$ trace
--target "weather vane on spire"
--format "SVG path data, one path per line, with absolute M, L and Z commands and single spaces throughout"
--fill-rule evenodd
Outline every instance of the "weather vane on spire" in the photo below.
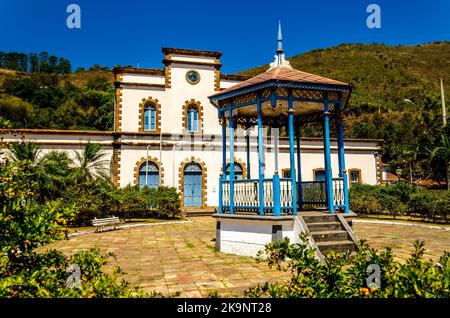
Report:
M 273 69 L 274 68 L 282 66 L 292 68 L 289 63 L 285 58 L 284 51 L 282 45 L 282 36 L 281 21 L 279 21 L 278 30 L 278 38 L 277 36 L 278 45 L 275 57 L 275 61 L 270 64 L 270 66 L 269 70 Z

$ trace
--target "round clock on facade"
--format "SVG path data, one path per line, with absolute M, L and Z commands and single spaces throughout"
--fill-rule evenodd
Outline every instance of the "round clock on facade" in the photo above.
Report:
M 186 73 L 186 79 L 189 83 L 193 85 L 197 84 L 200 80 L 200 75 L 197 71 L 191 70 Z

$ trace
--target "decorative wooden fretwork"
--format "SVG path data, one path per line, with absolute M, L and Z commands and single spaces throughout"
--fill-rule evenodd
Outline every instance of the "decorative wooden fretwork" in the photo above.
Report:
M 328 92 L 328 99 L 331 100 L 338 100 L 339 98 L 338 92 L 336 92 L 330 91 L 332 92 Z
M 282 96 L 284 97 L 288 96 L 288 89 L 286 88 L 279 87 L 276 89 L 276 93 L 278 96 Z
M 292 92 L 293 97 L 298 98 L 303 98 L 320 99 L 324 99 L 324 96 L 322 91 L 310 90 L 302 90 L 294 89 Z
M 271 92 L 271 91 L 270 89 L 266 89 L 261 92 L 261 96 L 262 98 L 266 98 L 270 96 Z
M 233 104 L 238 104 L 250 102 L 256 100 L 257 97 L 255 93 L 249 93 L 237 97 L 233 100 Z

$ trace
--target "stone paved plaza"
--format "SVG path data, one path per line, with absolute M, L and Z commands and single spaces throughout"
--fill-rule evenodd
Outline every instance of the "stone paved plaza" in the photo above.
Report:
M 257 263 L 255 259 L 220 253 L 214 250 L 215 222 L 212 217 L 195 217 L 192 223 L 162 225 L 124 229 L 113 231 L 83 235 L 48 245 L 47 248 L 56 248 L 68 255 L 93 246 L 116 254 L 116 259 L 111 258 L 110 265 L 119 265 L 126 274 L 126 279 L 134 286 L 141 286 L 147 293 L 154 290 L 165 294 L 181 291 L 181 297 L 207 297 L 211 291 L 217 291 L 220 296 L 243 296 L 243 291 L 258 283 L 286 279 L 289 274 L 268 269 L 266 262 Z M 391 225 L 363 223 L 354 223 L 354 229 L 358 239 L 366 238 L 372 247 L 382 248 L 390 244 L 400 259 L 406 258 L 412 247 L 411 242 L 417 239 L 426 240 L 427 256 L 435 258 L 442 254 L 443 250 L 450 250 L 450 231 L 446 231 Z

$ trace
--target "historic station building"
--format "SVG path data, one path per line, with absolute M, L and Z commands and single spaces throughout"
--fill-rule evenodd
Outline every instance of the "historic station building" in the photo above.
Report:
M 233 152 L 228 141 L 223 149 L 223 127 L 231 128 L 223 117 L 246 115 L 255 119 L 259 110 L 249 107 L 219 111 L 217 106 L 224 107 L 220 99 L 227 90 L 234 91 L 233 87 L 246 82 L 240 92 L 244 92 L 249 77 L 221 73 L 221 52 L 168 48 L 163 48 L 163 67 L 156 69 L 118 67 L 114 69 L 115 93 L 114 131 L 83 131 L 18 129 L 12 134 L 3 134 L 4 141 L 18 141 L 22 139 L 31 139 L 42 146 L 43 152 L 54 150 L 68 151 L 72 155 L 81 148 L 80 144 L 91 142 L 100 144 L 111 159 L 110 167 L 113 182 L 117 186 L 133 185 L 155 187 L 160 185 L 176 187 L 181 195 L 182 208 L 219 207 L 222 185 L 228 186 L 229 175 L 234 180 L 247 180 L 276 176 L 284 180 L 295 181 L 295 176 L 301 175 L 301 182 L 322 182 L 323 186 L 317 188 L 319 199 L 313 204 L 327 206 L 326 197 L 332 189 L 326 185 L 327 180 L 338 178 L 342 189 L 350 187 L 352 183 L 377 184 L 381 179 L 381 140 L 345 140 L 345 145 L 332 138 L 326 138 L 327 142 L 319 138 L 302 138 L 293 143 L 293 138 L 279 136 L 279 129 L 292 129 L 290 137 L 299 133 L 302 122 L 296 120 L 288 127 L 287 111 L 269 115 L 271 120 L 262 122 L 256 129 L 244 121 L 233 121 L 234 129 L 227 131 L 227 140 L 232 132 Z M 265 75 L 268 79 L 273 75 L 270 70 L 277 66 L 293 71 L 283 55 L 277 54 L 276 60 Z M 343 90 L 334 96 L 333 105 L 345 106 L 349 90 Z M 303 83 L 313 83 L 321 77 L 303 77 Z M 296 160 L 300 160 L 301 164 L 293 163 L 292 153 L 301 154 Z M 342 173 L 344 147 L 345 151 L 345 180 Z M 270 99 L 270 90 L 268 103 L 279 103 Z M 298 172 L 291 173 L 293 166 Z M 269 105 L 268 111 L 276 108 Z M 217 105 L 211 103 L 220 100 Z

